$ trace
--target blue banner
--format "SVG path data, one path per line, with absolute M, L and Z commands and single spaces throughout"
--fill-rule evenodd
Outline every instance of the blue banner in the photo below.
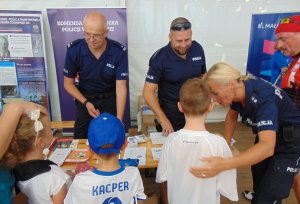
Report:
M 63 79 L 63 71 L 67 46 L 71 42 L 77 39 L 83 38 L 83 25 L 82 20 L 86 14 L 92 11 L 98 11 L 105 15 L 107 22 L 109 32 L 108 33 L 108 38 L 115 40 L 119 42 L 128 48 L 127 29 L 126 8 L 77 8 L 75 9 L 47 9 L 48 18 L 50 27 L 54 53 L 58 85 L 60 101 L 61 115 L 63 121 L 75 120 L 75 114 L 76 108 L 72 97 L 64 90 Z M 128 90 L 127 102 L 126 107 L 124 118 L 124 123 L 127 128 L 130 127 L 129 90 L 129 84 L 127 84 Z
M 300 13 L 275 13 L 273 14 L 253 14 L 252 17 L 250 38 L 249 45 L 247 67 L 247 72 L 270 81 L 271 77 L 271 59 L 275 51 L 274 47 L 276 38 L 275 35 L 275 31 L 281 18 L 285 17 L 289 17 L 293 15 L 299 15 Z

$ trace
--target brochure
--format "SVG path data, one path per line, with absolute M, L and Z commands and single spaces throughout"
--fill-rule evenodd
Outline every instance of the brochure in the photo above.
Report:
M 165 136 L 163 136 L 162 132 L 151 132 L 150 134 L 150 138 L 153 144 L 164 144 L 165 140 L 166 142 L 167 137 Z
M 145 135 L 143 134 L 139 135 L 131 136 L 127 137 L 128 142 L 141 143 L 147 142 L 147 139 Z
M 146 163 L 146 147 L 137 147 L 135 148 L 126 148 L 124 154 L 123 159 L 139 159 L 139 165 L 145 165 Z
M 69 155 L 66 159 L 65 162 L 85 162 L 90 158 L 91 154 L 90 150 L 88 149 L 74 149 Z
M 156 147 L 158 148 L 151 148 L 152 156 L 153 156 L 153 160 L 160 160 L 161 155 L 162 151 L 162 148 L 160 147 Z

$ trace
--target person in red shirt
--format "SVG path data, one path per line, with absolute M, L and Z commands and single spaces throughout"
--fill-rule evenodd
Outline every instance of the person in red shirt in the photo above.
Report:
M 296 15 L 288 18 L 282 18 L 275 32 L 276 36 L 276 45 L 279 50 L 285 55 L 293 57 L 293 61 L 289 66 L 287 72 L 283 76 L 280 86 L 293 100 L 300 111 L 300 15 Z M 300 204 L 300 172 L 295 178 L 293 186 L 298 202 Z

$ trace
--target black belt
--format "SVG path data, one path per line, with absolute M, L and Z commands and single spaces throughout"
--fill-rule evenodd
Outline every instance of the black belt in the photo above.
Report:
M 159 101 L 161 107 L 163 108 L 174 109 L 178 109 L 178 107 L 177 103 L 171 103 Z
M 83 93 L 83 94 L 86 98 L 90 100 L 97 99 L 103 99 L 111 97 L 116 95 L 115 91 L 110 91 L 112 92 L 101 93 L 89 94 Z

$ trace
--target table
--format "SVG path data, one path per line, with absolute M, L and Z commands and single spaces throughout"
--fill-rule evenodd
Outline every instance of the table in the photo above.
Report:
M 146 164 L 144 165 L 139 165 L 138 167 L 139 169 L 156 168 L 158 165 L 158 160 L 154 160 L 152 155 L 151 148 L 156 147 L 162 147 L 162 145 L 160 144 L 155 144 L 157 145 L 152 144 L 152 143 L 149 137 L 147 137 L 147 142 L 138 144 L 138 147 L 146 147 Z M 62 166 L 60 166 L 64 169 L 69 170 L 75 170 L 76 166 L 79 163 L 64 162 Z M 80 139 L 78 144 L 77 149 L 82 149 L 89 148 L 87 144 L 86 143 L 86 139 Z M 87 163 L 92 166 L 96 165 L 97 161 L 97 158 L 95 154 L 92 154 L 92 155 L 88 161 Z M 121 151 L 121 158 L 123 158 L 124 152 L 125 151 Z
M 51 128 L 53 129 L 57 129 L 70 128 L 74 128 L 74 125 L 75 121 L 51 121 Z
M 149 137 L 147 137 L 147 142 L 138 144 L 138 147 L 146 147 L 146 164 L 144 165 L 139 165 L 138 167 L 139 169 L 152 168 L 156 168 L 158 165 L 158 160 L 154 160 L 152 155 L 151 148 L 163 147 L 162 146 L 162 144 L 152 144 L 152 143 Z M 121 151 L 121 158 L 123 158 L 124 152 L 125 151 Z

